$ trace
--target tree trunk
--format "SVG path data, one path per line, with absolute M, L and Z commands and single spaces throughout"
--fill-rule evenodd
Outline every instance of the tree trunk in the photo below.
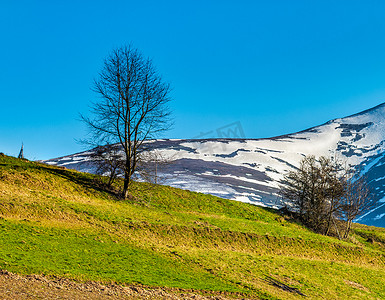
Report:
M 330 228 L 330 217 L 327 223 L 327 227 L 325 231 L 324 235 L 328 235 Z
M 111 187 L 113 182 L 115 178 L 116 169 L 113 169 L 110 174 L 108 184 L 109 187 Z
M 123 195 L 124 199 L 127 199 L 129 195 L 129 191 L 130 177 L 128 174 L 125 174 L 123 190 Z
M 330 228 L 332 216 L 331 209 L 330 212 L 328 214 L 327 229 L 326 227 L 325 235 L 328 235 Z
M 123 195 L 124 199 L 127 199 L 129 195 L 129 186 L 131 179 L 131 166 L 130 151 L 126 156 L 125 169 L 124 175 L 125 174 L 124 178 Z
M 332 220 L 334 225 L 337 233 L 338 235 L 339 240 L 341 240 L 341 237 L 337 226 L 333 218 Z
M 351 224 L 352 222 L 353 221 L 349 220 L 347 222 L 346 230 L 344 235 L 344 239 L 346 239 L 348 236 L 351 228 Z

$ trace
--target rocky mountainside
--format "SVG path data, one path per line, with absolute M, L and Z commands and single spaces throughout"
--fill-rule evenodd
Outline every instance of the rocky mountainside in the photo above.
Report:
M 367 177 L 376 197 L 376 205 L 367 213 L 356 220 L 365 224 L 385 227 L 385 145 L 385 102 L 375 107 L 354 115 L 343 118 L 332 120 L 324 124 L 296 133 L 265 139 L 238 139 L 156 140 L 150 141 L 146 144 L 152 149 L 156 149 L 165 157 L 171 158 L 174 162 L 159 169 L 159 174 L 164 184 L 189 190 L 212 194 L 225 198 L 267 206 L 277 207 L 278 201 L 278 193 L 279 181 L 285 172 L 298 165 L 302 157 L 312 154 L 316 156 L 324 155 L 337 157 L 358 170 Z M 89 158 L 92 150 L 44 161 L 49 164 L 62 166 L 82 171 L 91 172 L 95 170 Z

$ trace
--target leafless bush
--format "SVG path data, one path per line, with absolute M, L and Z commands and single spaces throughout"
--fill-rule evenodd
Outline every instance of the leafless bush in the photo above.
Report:
M 364 178 L 358 178 L 358 175 L 335 159 L 325 157 L 321 157 L 317 159 L 313 156 L 306 156 L 300 163 L 298 168 L 287 173 L 281 183 L 281 192 L 283 204 L 287 207 L 297 212 L 300 217 L 302 222 L 317 232 L 329 234 L 332 226 L 339 237 L 341 237 L 336 221 L 342 219 L 346 221 L 346 225 L 344 239 L 348 236 L 352 221 L 360 214 L 371 205 L 372 201 L 370 190 Z

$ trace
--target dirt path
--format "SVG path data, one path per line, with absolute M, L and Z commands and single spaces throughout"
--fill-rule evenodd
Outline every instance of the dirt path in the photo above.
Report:
M 68 279 L 52 277 L 48 277 L 39 275 L 31 275 L 21 276 L 4 270 L 0 270 L 0 299 L 5 300 L 16 299 L 20 300 L 29 299 L 78 299 L 82 300 L 89 299 L 106 299 L 110 300 L 125 299 L 167 299 L 174 300 L 185 299 L 204 300 L 208 299 L 215 300 L 231 299 L 220 295 L 204 296 L 191 292 L 166 290 L 161 288 L 154 289 L 131 286 L 126 287 L 114 284 L 105 285 L 95 282 L 89 282 L 83 283 L 72 281 Z

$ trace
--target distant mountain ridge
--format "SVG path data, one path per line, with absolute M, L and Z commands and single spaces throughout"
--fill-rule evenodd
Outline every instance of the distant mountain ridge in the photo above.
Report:
M 365 224 L 385 227 L 385 102 L 377 106 L 344 118 L 338 118 L 317 126 L 295 133 L 270 138 L 258 139 L 196 139 L 155 140 L 146 142 L 150 148 L 157 149 L 164 155 L 173 158 L 174 162 L 162 169 L 160 175 L 163 179 L 164 184 L 185 189 L 211 194 L 225 198 L 267 206 L 277 207 L 279 181 L 287 171 L 298 165 L 300 160 L 306 155 L 312 154 L 316 156 L 326 155 L 336 156 L 358 170 L 367 177 L 376 197 L 376 206 L 368 213 L 360 217 L 358 221 Z M 88 159 L 91 150 L 71 155 L 45 161 L 46 163 L 65 167 L 87 172 L 94 172 L 93 163 Z

